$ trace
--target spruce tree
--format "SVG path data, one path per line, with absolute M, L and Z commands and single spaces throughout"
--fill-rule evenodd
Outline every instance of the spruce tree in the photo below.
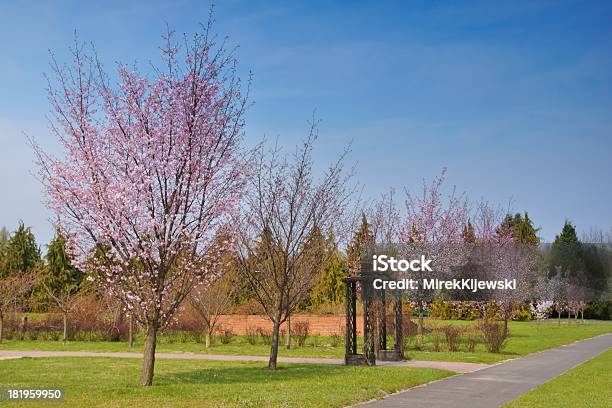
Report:
M 14 275 L 22 275 L 31 271 L 35 268 L 41 266 L 41 256 L 40 251 L 30 227 L 25 227 L 24 223 L 20 222 L 17 229 L 11 236 L 6 247 L 5 258 L 5 265 L 6 269 L 5 274 Z
M 345 255 L 337 248 L 334 235 L 331 230 L 326 239 L 325 257 L 326 261 L 322 269 L 321 274 L 312 292 L 311 299 L 311 303 L 315 306 L 320 306 L 324 304 L 330 304 L 337 305 L 344 301 L 345 295 L 345 288 L 342 279 L 348 276 L 348 269 Z
M 538 245 L 540 241 L 537 235 L 541 228 L 535 228 L 532 221 L 527 212 L 525 212 L 523 217 L 520 213 L 515 213 L 514 216 L 507 213 L 500 225 L 496 230 L 499 239 L 512 238 L 516 244 L 530 245 Z
M 55 236 L 48 246 L 48 250 L 45 257 L 46 261 L 42 286 L 48 297 L 50 302 L 54 304 L 62 313 L 63 317 L 63 338 L 64 344 L 67 340 L 68 334 L 68 315 L 77 305 L 82 298 L 79 296 L 84 282 L 84 273 L 72 265 L 70 258 L 66 250 L 66 240 L 58 230 Z
M 571 222 L 566 220 L 560 234 L 556 235 L 555 239 L 552 245 L 549 260 L 549 271 L 551 277 L 560 273 L 564 277 L 569 277 L 574 274 L 583 269 L 582 245 L 577 236 L 575 227 Z
M 0 230 L 0 279 L 4 276 L 8 275 L 6 260 L 6 255 L 9 242 L 10 236 L 7 229 L 3 226 Z
M 54 293 L 65 293 L 72 294 L 78 292 L 84 277 L 84 273 L 73 265 L 66 250 L 66 240 L 58 230 L 50 243 L 45 257 L 46 263 L 44 284 Z
M 525 212 L 523 218 L 518 212 L 515 216 L 514 225 L 514 236 L 517 243 L 525 245 L 538 245 L 540 241 L 537 234 L 540 228 L 535 228 L 532 221 L 529 217 L 527 212 Z

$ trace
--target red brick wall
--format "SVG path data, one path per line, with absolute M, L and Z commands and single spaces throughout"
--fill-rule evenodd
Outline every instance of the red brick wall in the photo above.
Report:
M 345 316 L 322 316 L 298 315 L 291 318 L 292 325 L 300 321 L 307 321 L 309 324 L 309 330 L 311 334 L 329 335 L 334 334 L 342 334 L 345 326 Z M 272 330 L 272 324 L 267 316 L 257 315 L 224 315 L 219 318 L 219 325 L 231 329 L 235 334 L 244 335 L 248 327 Z M 363 316 L 357 316 L 357 324 L 358 334 L 362 334 L 363 322 Z M 281 327 L 283 330 L 286 326 L 285 322 Z

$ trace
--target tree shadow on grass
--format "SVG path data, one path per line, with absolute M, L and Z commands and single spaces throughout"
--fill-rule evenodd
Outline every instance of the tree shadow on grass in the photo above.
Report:
M 322 376 L 329 378 L 330 376 L 345 375 L 349 375 L 353 368 L 342 366 L 303 364 L 293 364 L 291 365 L 281 365 L 276 371 L 272 371 L 264 366 L 248 366 L 244 367 L 238 366 L 218 367 L 204 368 L 187 371 L 172 373 L 161 373 L 156 375 L 156 381 L 157 385 L 175 384 L 178 382 L 186 384 L 231 384 L 244 383 L 259 384 L 275 382 L 282 382 L 298 380 L 307 381 L 320 378 Z
M 529 333 L 519 333 L 513 332 L 509 335 L 508 339 L 517 338 L 522 338 L 533 337 L 533 334 Z

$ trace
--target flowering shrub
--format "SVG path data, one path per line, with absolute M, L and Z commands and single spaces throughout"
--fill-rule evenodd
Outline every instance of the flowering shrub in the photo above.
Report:
M 543 320 L 548 317 L 552 310 L 554 305 L 552 301 L 542 301 L 540 302 L 535 302 L 530 305 L 531 309 L 531 314 L 538 320 Z

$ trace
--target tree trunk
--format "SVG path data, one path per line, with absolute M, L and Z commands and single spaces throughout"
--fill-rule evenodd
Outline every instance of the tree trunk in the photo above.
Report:
M 155 357 L 157 327 L 157 322 L 148 322 L 146 330 L 146 335 L 144 344 L 143 363 L 141 374 L 141 380 L 140 382 L 142 386 L 151 386 L 153 380 Z
M 208 349 L 209 349 L 211 342 L 211 330 L 209 330 L 207 329 L 205 333 L 205 348 Z
M 279 336 L 280 326 L 281 312 L 278 312 L 275 319 L 273 323 L 272 337 L 271 342 L 271 348 L 269 360 L 268 368 L 272 370 L 276 370 L 277 366 L 277 362 L 279 342 Z
M 25 339 L 25 335 L 27 331 L 28 320 L 27 315 L 22 316 L 22 320 L 20 326 L 20 340 L 24 340 Z
M 581 320 L 584 325 L 584 308 L 581 308 Z
M 129 322 L 128 341 L 129 347 L 132 348 L 133 346 L 133 330 L 134 324 L 133 319 L 133 315 L 134 314 L 130 313 L 129 318 Z
M 424 329 L 423 331 L 424 325 L 424 315 L 423 317 L 424 311 L 423 304 L 420 300 L 418 306 L 419 318 L 419 322 L 417 330 L 417 348 L 422 349 L 423 345 L 423 341 Z
M 285 343 L 286 349 L 290 349 L 291 347 L 291 320 L 290 315 L 287 316 L 286 335 L 286 345 Z
M 561 310 L 559 307 L 558 314 L 558 325 L 560 328 L 561 322 Z
M 67 312 L 64 312 L 63 315 L 63 344 L 66 344 L 67 340 Z
M 508 318 L 507 314 L 504 314 L 504 335 L 507 336 L 508 332 Z
M 0 311 L 0 343 L 2 343 L 3 335 L 3 315 Z

